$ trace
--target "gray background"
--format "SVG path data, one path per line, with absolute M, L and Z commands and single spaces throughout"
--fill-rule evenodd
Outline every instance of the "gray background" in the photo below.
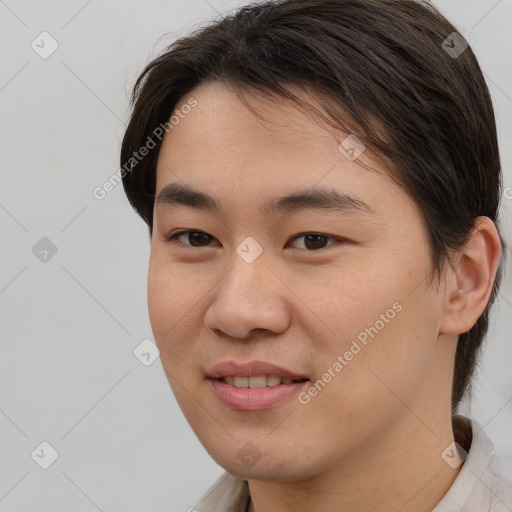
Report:
M 186 511 L 223 470 L 211 460 L 193 434 L 175 402 L 158 359 L 146 367 L 132 353 L 142 340 L 152 337 L 147 313 L 146 284 L 149 244 L 145 226 L 130 208 L 119 185 L 101 201 L 94 198 L 91 190 L 102 185 L 118 168 L 119 148 L 128 113 L 128 93 L 146 62 L 175 38 L 243 2 L 235 0 L 144 1 L 82 0 L 64 1 L 0 0 L 0 37 L 2 45 L 0 85 L 1 172 L 0 211 L 2 258 L 0 273 L 0 338 L 2 343 L 0 413 L 0 511 Z M 475 50 L 486 76 L 495 103 L 506 186 L 512 187 L 512 61 L 512 0 L 445 0 L 435 2 L 455 23 Z M 512 461 L 512 377 L 510 367 L 512 355 L 512 272 L 508 273 L 499 298 L 472 402 L 463 408 L 479 421 L 504 457 Z M 30 45 L 44 30 L 50 33 L 60 46 L 45 60 Z M 512 188 L 501 211 L 504 235 L 511 241 Z M 46 470 L 36 464 L 50 461 L 50 450 L 38 446 L 45 440 L 59 453 L 56 461 Z M 48 241 L 39 242 L 44 236 L 51 240 L 58 252 L 43 253 Z

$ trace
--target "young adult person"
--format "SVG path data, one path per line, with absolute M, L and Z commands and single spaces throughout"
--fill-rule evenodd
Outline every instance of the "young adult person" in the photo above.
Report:
M 248 5 L 177 41 L 146 67 L 133 89 L 133 112 L 122 143 L 123 184 L 129 201 L 147 224 L 152 238 L 147 293 L 151 324 L 165 373 L 184 415 L 210 456 L 227 471 L 191 510 L 212 511 L 428 512 L 512 510 L 512 469 L 495 453 L 482 425 L 457 413 L 458 404 L 468 391 L 503 272 L 503 241 L 498 228 L 501 170 L 493 107 L 481 70 L 468 43 L 430 3 L 410 0 L 281 0 Z

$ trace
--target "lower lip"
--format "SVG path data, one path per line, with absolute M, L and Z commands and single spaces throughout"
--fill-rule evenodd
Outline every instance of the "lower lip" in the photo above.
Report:
M 224 404 L 233 409 L 241 411 L 256 411 L 268 409 L 285 400 L 296 395 L 299 390 L 310 381 L 307 380 L 290 384 L 280 384 L 276 386 L 259 388 L 238 388 L 217 379 L 209 379 L 216 395 Z

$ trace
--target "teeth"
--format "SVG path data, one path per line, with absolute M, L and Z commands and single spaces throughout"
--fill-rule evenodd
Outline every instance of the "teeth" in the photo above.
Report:
M 267 386 L 267 378 L 264 376 L 253 376 L 248 379 L 248 383 L 249 387 L 253 389 L 262 388 Z
M 245 388 L 249 387 L 249 378 L 247 377 L 243 377 L 235 376 L 234 379 L 234 386 L 240 388 Z
M 224 376 L 221 380 L 227 384 L 240 388 L 247 388 L 256 389 L 266 387 L 273 387 L 282 384 L 290 384 L 294 382 L 292 379 L 286 378 L 281 378 L 277 376 L 268 376 L 262 375 L 260 376 L 245 377 L 241 376 Z
M 268 386 L 272 387 L 280 384 L 282 379 L 276 376 L 267 376 L 267 386 Z
M 224 382 L 230 385 L 234 385 L 234 377 L 232 376 L 227 376 L 223 378 L 223 380 Z

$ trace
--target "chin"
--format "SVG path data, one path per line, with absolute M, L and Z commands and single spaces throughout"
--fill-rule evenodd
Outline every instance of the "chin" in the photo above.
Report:
M 275 449 L 270 450 L 271 455 L 259 452 L 254 446 L 250 440 L 241 448 L 234 450 L 232 445 L 221 452 L 218 449 L 214 450 L 207 450 L 211 457 L 223 468 L 229 473 L 238 478 L 246 480 L 279 481 L 294 481 L 306 479 L 313 477 L 321 470 L 310 460 L 297 460 L 297 454 L 280 453 Z

